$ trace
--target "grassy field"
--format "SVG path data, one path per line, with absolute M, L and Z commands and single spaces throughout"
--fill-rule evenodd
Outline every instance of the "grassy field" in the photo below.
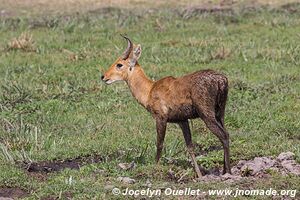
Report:
M 251 159 L 257 156 L 275 156 L 284 151 L 295 152 L 298 163 L 300 159 L 300 58 L 299 54 L 300 26 L 300 4 L 292 4 L 274 9 L 266 7 L 248 8 L 208 13 L 195 9 L 156 8 L 152 10 L 139 9 L 101 8 L 88 12 L 64 15 L 24 16 L 5 16 L 0 19 L 0 187 L 21 188 L 29 194 L 24 198 L 33 199 L 73 198 L 78 199 L 102 199 L 119 198 L 112 195 L 109 186 L 124 188 L 145 188 L 145 184 L 150 181 L 153 188 L 169 186 L 176 188 L 188 187 L 199 188 L 203 190 L 232 188 L 287 189 L 297 189 L 299 198 L 300 178 L 295 176 L 282 176 L 273 172 L 270 178 L 258 180 L 254 183 L 246 181 L 238 184 L 193 182 L 194 173 L 189 161 L 181 131 L 176 125 L 168 125 L 162 162 L 159 166 L 154 163 L 156 134 L 154 120 L 133 98 L 126 85 L 122 83 L 107 86 L 100 82 L 100 75 L 122 52 L 126 45 L 119 33 L 125 33 L 136 43 L 141 43 L 143 50 L 140 63 L 151 78 L 158 79 L 168 75 L 178 76 L 198 70 L 210 68 L 222 72 L 227 75 L 230 81 L 229 99 L 226 110 L 225 122 L 231 138 L 231 158 L 233 165 L 243 159 Z M 206 152 L 206 155 L 198 157 L 199 164 L 208 168 L 223 166 L 221 144 L 206 128 L 199 119 L 191 121 L 194 142 L 197 143 L 197 154 Z M 71 159 L 84 156 L 101 156 L 102 162 L 82 166 L 80 170 L 70 169 L 52 173 L 29 173 L 21 167 L 21 163 Z M 128 171 L 121 170 L 117 164 L 132 161 L 136 162 L 136 168 Z M 129 186 L 118 181 L 118 176 L 127 176 L 135 179 L 136 183 Z M 186 173 L 182 183 L 178 183 L 177 178 Z M 170 175 L 170 169 L 174 172 L 175 178 Z

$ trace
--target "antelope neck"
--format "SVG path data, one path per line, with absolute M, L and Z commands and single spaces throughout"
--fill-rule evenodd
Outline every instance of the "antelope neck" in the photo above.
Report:
M 131 75 L 130 75 L 126 81 L 132 94 L 142 106 L 146 108 L 147 106 L 148 101 L 148 97 L 154 83 L 154 81 L 150 80 L 145 74 L 142 68 L 138 65 L 136 65 L 134 70 Z

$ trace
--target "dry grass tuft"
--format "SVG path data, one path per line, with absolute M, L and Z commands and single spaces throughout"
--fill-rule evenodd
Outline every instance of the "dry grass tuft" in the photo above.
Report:
M 154 27 L 157 31 L 162 32 L 166 29 L 165 28 L 164 26 L 158 18 L 155 20 L 155 22 Z
M 222 46 L 222 47 L 217 49 L 216 52 L 212 53 L 211 54 L 211 58 L 214 59 L 218 59 L 222 60 L 230 56 L 231 54 L 231 50 Z
M 19 37 L 15 38 L 14 38 L 8 43 L 7 48 L 9 50 L 21 50 L 27 52 L 31 52 L 36 51 L 33 38 L 31 34 L 26 32 L 23 32 Z
M 67 54 L 68 59 L 72 61 L 75 61 L 82 60 L 86 59 L 90 57 L 92 53 L 85 49 L 79 50 L 81 51 L 74 53 L 76 52 L 72 52 L 71 50 L 66 49 L 62 49 L 62 52 L 66 54 Z

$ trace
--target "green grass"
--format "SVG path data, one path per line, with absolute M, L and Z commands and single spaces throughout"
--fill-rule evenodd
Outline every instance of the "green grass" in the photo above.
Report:
M 187 19 L 169 9 L 159 10 L 153 13 L 141 11 L 134 13 L 112 8 L 109 13 L 82 14 L 66 17 L 55 16 L 40 18 L 12 18 L 0 20 L 0 129 L 0 186 L 21 187 L 30 193 L 29 199 L 48 197 L 65 197 L 69 192 L 74 199 L 100 198 L 104 199 L 113 198 L 110 191 L 103 188 L 107 183 L 122 188 L 128 187 L 116 180 L 118 176 L 130 176 L 138 181 L 129 188 L 141 188 L 148 178 L 155 188 L 167 182 L 177 188 L 183 186 L 167 178 L 169 168 L 178 173 L 186 172 L 189 180 L 194 176 L 191 166 L 184 164 L 168 164 L 166 158 L 171 158 L 185 163 L 189 159 L 181 132 L 178 127 L 172 124 L 168 126 L 162 162 L 158 167 L 154 162 L 156 134 L 154 121 L 148 113 L 136 102 L 125 84 L 121 83 L 107 86 L 100 82 L 100 71 L 105 71 L 122 52 L 126 44 L 118 34 L 125 33 L 135 42 L 142 45 L 143 51 L 140 62 L 147 74 L 155 80 L 168 75 L 179 76 L 198 70 L 210 68 L 225 73 L 230 81 L 229 99 L 227 104 L 225 122 L 231 138 L 231 158 L 233 165 L 243 159 L 249 159 L 259 156 L 277 155 L 285 151 L 293 151 L 300 162 L 300 105 L 299 101 L 300 87 L 300 66 L 299 45 L 300 19 L 298 13 L 289 13 L 283 10 L 272 10 L 264 9 L 232 13 L 195 15 Z M 21 161 L 37 161 L 72 158 L 95 153 L 109 158 L 106 162 L 84 166 L 79 171 L 71 170 L 50 174 L 46 181 L 40 182 L 20 168 L 17 163 Z M 271 179 L 258 181 L 252 187 L 262 189 L 266 188 L 291 189 L 299 189 L 300 182 L 298 177 L 285 177 L 275 174 Z M 201 120 L 197 119 L 192 121 L 193 140 L 205 148 L 216 145 L 220 146 L 219 141 L 208 131 Z M 24 32 L 32 34 L 35 51 L 11 50 L 7 48 L 8 43 Z M 212 151 L 205 157 L 199 159 L 199 163 L 206 167 L 222 166 L 222 151 Z M 184 186 L 205 189 L 237 188 L 235 184 L 218 183 L 214 184 L 196 183 L 189 181 Z M 132 171 L 122 171 L 118 169 L 118 162 L 137 162 L 137 168 Z M 237 187 L 247 189 L 248 183 Z M 228 54 L 222 55 L 223 46 Z M 105 173 L 98 173 L 99 169 L 103 169 Z

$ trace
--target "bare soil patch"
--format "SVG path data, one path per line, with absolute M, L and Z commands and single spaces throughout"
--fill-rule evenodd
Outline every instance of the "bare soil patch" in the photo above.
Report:
M 200 167 L 202 174 L 206 174 L 201 178 L 197 181 L 211 182 L 209 181 L 221 181 L 232 182 L 236 183 L 242 181 L 256 179 L 267 178 L 271 177 L 272 171 L 284 175 L 293 175 L 300 176 L 300 164 L 296 162 L 294 153 L 290 152 L 284 152 L 275 157 L 268 156 L 264 157 L 256 157 L 251 160 L 240 160 L 237 165 L 232 167 L 232 174 L 226 174 L 222 175 L 222 170 L 218 168 L 205 169 Z M 31 176 L 42 181 L 47 180 L 47 173 L 57 172 L 66 169 L 74 169 L 78 170 L 81 167 L 88 164 L 97 163 L 103 162 L 105 160 L 103 156 L 97 155 L 86 155 L 88 156 L 83 156 L 72 159 L 60 160 L 26 163 L 22 166 L 28 173 Z M 186 176 L 185 172 L 174 172 L 171 168 L 168 172 L 166 179 L 170 181 L 181 182 L 185 182 L 194 181 Z M 212 151 L 219 150 L 219 147 L 213 146 L 205 151 Z M 176 165 L 181 165 L 180 161 L 176 161 L 172 160 L 172 163 Z M 134 167 L 131 168 L 134 170 Z M 1 189 L 0 192 L 1 195 Z
M 12 198 L 14 199 L 18 198 L 22 198 L 28 195 L 29 194 L 25 191 L 19 188 L 14 188 L 4 187 L 0 187 L 0 199 L 5 198 Z
M 89 164 L 95 163 L 99 163 L 103 161 L 103 157 L 99 155 L 89 155 L 85 156 L 79 157 L 73 159 L 59 160 L 50 161 L 46 161 L 27 163 L 23 164 L 25 169 L 30 173 L 34 173 L 37 177 L 41 177 L 38 175 L 35 174 L 37 173 L 47 173 L 60 171 L 68 168 L 69 169 L 80 169 L 80 167 Z
M 290 152 L 283 152 L 276 157 L 268 156 L 256 157 L 250 160 L 240 160 L 237 164 L 232 167 L 232 174 L 222 174 L 222 169 L 218 167 L 207 169 L 203 167 L 199 166 L 200 170 L 204 177 L 194 179 L 190 177 L 186 176 L 186 171 L 173 171 L 173 169 L 169 169 L 165 178 L 168 181 L 186 183 L 192 181 L 202 181 L 206 182 L 219 181 L 223 181 L 231 183 L 239 183 L 250 180 L 266 179 L 271 178 L 273 173 L 277 173 L 284 176 L 291 175 L 300 176 L 300 164 L 296 162 L 294 153 Z M 178 166 L 186 166 L 191 167 L 191 163 L 186 160 L 174 160 L 170 159 L 169 162 Z M 218 146 L 210 146 L 205 153 L 209 151 L 220 150 Z

